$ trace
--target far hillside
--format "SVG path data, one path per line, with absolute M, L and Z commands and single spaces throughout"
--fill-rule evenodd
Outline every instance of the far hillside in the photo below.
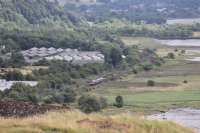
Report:
M 83 5 L 79 7 L 66 4 L 65 7 L 67 8 L 65 9 L 78 10 L 87 17 L 90 21 L 99 22 L 106 20 L 110 20 L 114 18 L 117 19 L 124 19 L 132 22 L 143 23 L 151 23 L 161 24 L 165 23 L 167 19 L 176 18 L 191 18 L 200 17 L 199 13 L 200 13 L 199 7 L 200 7 L 199 1 L 195 0 L 143 0 L 98 0 L 97 2 L 103 3 L 104 4 L 100 4 L 88 6 Z

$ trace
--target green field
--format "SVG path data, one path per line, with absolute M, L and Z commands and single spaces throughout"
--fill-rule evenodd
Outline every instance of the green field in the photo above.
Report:
M 173 52 L 176 56 L 175 60 L 166 59 L 166 63 L 159 67 L 151 71 L 147 72 L 142 72 L 136 75 L 131 73 L 121 77 L 122 78 L 116 81 L 111 81 L 97 87 L 91 92 L 101 96 L 105 96 L 108 100 L 110 108 L 105 111 L 107 113 L 115 113 L 127 111 L 136 112 L 150 113 L 162 111 L 166 111 L 167 109 L 189 107 L 200 108 L 200 62 L 195 62 L 185 61 L 185 59 L 200 55 L 194 52 L 190 51 L 186 52 L 186 54 L 180 55 L 180 50 L 176 47 L 178 51 L 174 51 L 175 47 L 169 47 L 163 46 L 165 47 L 156 47 L 158 52 L 157 53 L 161 56 L 167 55 L 167 52 Z M 115 101 L 115 97 L 121 94 L 124 98 L 125 107 L 121 109 L 118 109 L 112 106 Z M 151 40 L 149 44 L 150 45 L 153 43 L 151 39 L 138 38 L 137 37 L 135 41 L 133 37 L 133 44 L 138 39 L 142 39 L 141 42 L 147 41 L 143 46 L 144 49 L 146 44 L 147 46 L 150 39 Z M 155 81 L 155 86 L 151 87 L 147 86 L 147 80 L 151 80 Z M 128 39 L 130 44 L 131 39 Z M 151 46 L 154 47 L 158 44 Z M 185 80 L 188 83 L 184 83 Z

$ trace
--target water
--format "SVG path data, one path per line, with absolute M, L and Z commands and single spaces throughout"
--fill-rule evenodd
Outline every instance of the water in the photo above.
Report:
M 158 41 L 162 44 L 164 45 L 173 46 L 179 46 L 194 47 L 200 47 L 200 39 L 192 39 L 180 40 L 176 39 L 178 40 L 156 40 Z
M 171 110 L 165 113 L 160 114 L 156 114 L 148 117 L 149 119 L 158 120 L 167 120 L 172 121 L 189 128 L 193 129 L 199 133 L 200 133 L 200 110 L 191 109 L 187 108 L 188 109 L 181 109 Z
M 200 57 L 196 57 L 187 59 L 186 60 L 194 62 L 200 62 Z
M 176 24 L 180 24 L 189 25 L 196 23 L 200 23 L 200 18 L 190 18 L 186 19 L 171 19 L 167 20 L 167 22 L 166 23 L 170 25 Z

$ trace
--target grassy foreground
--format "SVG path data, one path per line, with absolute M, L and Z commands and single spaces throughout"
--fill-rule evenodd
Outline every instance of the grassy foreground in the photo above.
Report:
M 140 117 L 133 116 L 129 114 L 125 114 L 112 116 L 104 116 L 99 114 L 95 114 L 87 115 L 82 113 L 78 111 L 72 111 L 70 112 L 62 112 L 58 113 L 54 112 L 46 114 L 47 115 L 36 116 L 28 118 L 20 118 L 16 119 L 12 118 L 8 119 L 0 119 L 0 132 L 3 133 L 194 133 L 188 129 L 182 127 L 171 122 L 162 122 L 146 120 Z

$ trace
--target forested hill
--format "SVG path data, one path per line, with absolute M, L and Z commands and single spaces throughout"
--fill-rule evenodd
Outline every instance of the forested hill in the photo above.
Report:
M 63 23 L 71 26 L 74 25 L 78 25 L 82 23 L 83 23 L 83 18 L 82 18 L 77 14 L 73 12 L 69 11 L 67 12 L 62 9 L 58 4 L 58 2 L 54 2 L 47 0 L 0 0 L 0 23 L 5 22 L 14 22 L 18 24 L 39 24 L 58 23 Z
M 87 6 L 85 5 L 81 5 L 76 9 L 76 5 L 73 7 L 72 5 L 66 4 L 65 7 L 67 9 L 73 10 L 73 9 L 79 10 L 88 20 L 97 22 L 106 20 L 119 19 L 124 19 L 135 22 L 157 23 L 159 24 L 161 23 L 165 23 L 167 19 L 172 18 L 186 18 L 190 17 L 191 18 L 200 17 L 200 1 L 198 0 L 97 0 L 97 3 L 102 3 L 100 4 L 96 4 Z

